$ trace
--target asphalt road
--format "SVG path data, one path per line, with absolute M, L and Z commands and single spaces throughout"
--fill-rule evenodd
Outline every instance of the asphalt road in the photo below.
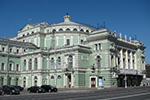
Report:
M 122 88 L 111 89 L 97 90 L 79 90 L 74 90 L 60 91 L 56 93 L 29 93 L 26 91 L 21 92 L 21 94 L 19 95 L 8 95 L 0 96 L 0 100 L 150 100 L 150 87 L 138 87 L 134 88 L 126 88 L 128 89 Z

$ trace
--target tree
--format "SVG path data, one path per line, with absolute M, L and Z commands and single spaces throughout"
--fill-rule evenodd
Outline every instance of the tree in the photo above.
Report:
M 150 78 L 150 64 L 148 64 L 150 63 L 146 64 L 146 78 Z

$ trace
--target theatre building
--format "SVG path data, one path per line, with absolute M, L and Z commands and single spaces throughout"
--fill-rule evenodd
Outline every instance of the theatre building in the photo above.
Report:
M 30 87 L 35 85 L 40 86 L 44 84 L 48 84 L 53 85 L 59 88 L 106 88 L 115 87 L 134 86 L 138 86 L 143 84 L 145 80 L 145 74 L 143 73 L 145 69 L 145 60 L 144 51 L 145 47 L 143 43 L 139 41 L 130 39 L 131 37 L 127 38 L 127 36 L 123 37 L 121 33 L 119 34 L 110 30 L 105 28 L 99 29 L 90 26 L 77 23 L 71 21 L 71 16 L 65 14 L 63 22 L 52 24 L 45 22 L 34 24 L 26 24 L 22 29 L 18 31 L 18 35 L 14 37 L 8 38 L 1 38 L 0 41 L 0 85 L 20 85 L 26 88 Z

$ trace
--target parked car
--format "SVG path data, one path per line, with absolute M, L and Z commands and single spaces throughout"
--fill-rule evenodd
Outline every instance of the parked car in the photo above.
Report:
M 4 92 L 1 86 L 0 88 L 0 95 L 4 95 Z
M 22 90 L 23 92 L 24 88 L 20 86 L 14 86 L 15 88 L 20 90 L 21 92 Z
M 40 86 L 44 89 L 45 89 L 46 92 L 57 92 L 59 90 L 55 87 L 50 85 L 44 85 Z
M 32 92 L 40 93 L 44 93 L 45 91 L 46 90 L 38 86 L 33 86 L 29 88 L 28 87 L 27 91 Z
M 20 94 L 20 90 L 17 89 L 13 86 L 8 86 L 6 85 L 2 87 L 3 90 L 5 94 L 11 94 L 9 95 L 14 94 Z

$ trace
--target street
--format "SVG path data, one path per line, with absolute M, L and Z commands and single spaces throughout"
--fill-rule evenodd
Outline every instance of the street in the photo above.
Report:
M 150 100 L 150 87 L 137 87 L 133 88 L 115 88 L 109 89 L 97 90 L 95 89 L 91 90 L 87 89 L 79 90 L 70 90 L 60 91 L 56 93 L 52 92 L 53 93 L 28 93 L 28 92 L 24 90 L 20 95 L 8 95 L 0 96 L 0 100 Z

